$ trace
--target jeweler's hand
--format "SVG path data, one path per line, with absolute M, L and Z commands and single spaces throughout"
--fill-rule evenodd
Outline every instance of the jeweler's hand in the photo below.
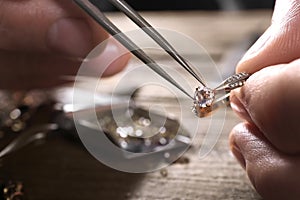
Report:
M 20 1 L 2 0 L 0 3 L 0 89 L 24 89 L 46 87 L 53 86 L 65 82 L 61 77 L 67 75 L 75 75 L 80 65 L 80 58 L 84 58 L 95 46 L 108 37 L 107 33 L 94 22 L 71 1 L 57 0 L 30 0 Z M 110 75 L 122 69 L 128 60 L 128 55 L 124 55 L 110 66 L 106 72 L 106 75 Z M 110 56 L 119 55 L 120 45 L 116 43 L 110 42 L 102 52 L 104 58 Z
M 233 92 L 231 97 L 232 107 L 245 121 L 234 128 L 231 133 L 230 140 L 231 149 L 241 164 L 246 170 L 253 185 L 261 196 L 266 199 L 300 199 L 300 193 L 299 187 L 300 183 L 300 91 L 300 0 L 278 0 L 275 8 L 272 25 L 253 47 L 249 51 L 241 61 L 237 68 L 238 72 L 244 71 L 253 74 L 241 89 Z

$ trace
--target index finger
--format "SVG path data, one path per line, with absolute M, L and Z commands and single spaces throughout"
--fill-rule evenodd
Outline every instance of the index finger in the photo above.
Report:
M 273 65 L 280 64 L 288 63 L 300 57 L 300 0 L 277 0 L 272 20 L 272 24 L 260 38 L 248 51 L 239 63 L 237 67 L 237 72 L 244 72 L 253 73 L 265 67 Z
M 94 47 L 100 42 L 107 38 L 107 33 L 71 1 L 51 0 L 45 0 L 41 1 L 37 0 L 15 1 L 7 0 L 2 0 L 0 4 L 0 49 L 12 51 L 38 52 L 62 54 L 69 56 L 78 56 L 83 57 Z

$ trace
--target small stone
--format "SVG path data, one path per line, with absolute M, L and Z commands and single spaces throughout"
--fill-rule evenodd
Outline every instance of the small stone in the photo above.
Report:
M 23 130 L 25 128 L 26 124 L 20 120 L 16 120 L 16 122 L 15 120 L 11 126 L 11 130 L 14 132 L 19 132 Z
M 12 120 L 14 120 L 18 119 L 21 115 L 22 114 L 20 109 L 17 108 L 10 112 L 10 115 L 9 115 Z
M 170 158 L 170 154 L 171 153 L 167 152 L 165 154 L 164 152 L 164 156 L 166 159 Z
M 176 164 L 189 164 L 190 161 L 188 157 L 185 157 L 183 156 L 177 159 L 177 160 L 172 163 Z
M 168 176 L 168 172 L 167 169 L 162 169 L 161 168 L 160 173 L 162 177 L 167 177 Z
M 165 134 L 166 132 L 166 127 L 161 127 L 160 126 L 159 131 L 161 134 Z
M 195 104 L 196 102 L 199 106 L 204 107 L 211 106 L 213 101 L 214 101 L 215 94 L 213 90 L 209 88 L 205 87 L 197 87 L 194 96 Z
M 162 138 L 159 139 L 159 143 L 162 145 L 166 145 L 167 143 L 167 139 L 162 137 Z
M 198 87 L 195 92 L 194 95 L 194 103 L 193 112 L 199 117 L 203 117 L 208 115 L 212 110 L 212 105 L 215 98 L 215 94 L 213 90 L 209 88 L 205 87 Z

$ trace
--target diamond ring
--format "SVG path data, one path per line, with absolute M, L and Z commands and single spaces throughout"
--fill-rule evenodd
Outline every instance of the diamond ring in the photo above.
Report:
M 229 97 L 230 93 L 230 91 L 243 86 L 246 80 L 249 78 L 250 74 L 243 72 L 241 73 L 235 74 L 231 76 L 226 79 L 214 89 L 202 86 L 196 88 L 196 90 L 194 94 L 194 104 L 192 109 L 196 116 L 200 117 L 200 118 L 208 116 L 212 111 L 216 109 L 222 104 L 226 103 L 225 99 Z

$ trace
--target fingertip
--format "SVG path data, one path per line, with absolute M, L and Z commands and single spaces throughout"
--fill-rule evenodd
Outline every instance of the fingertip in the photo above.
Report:
M 85 19 L 67 18 L 62 18 L 54 22 L 49 28 L 46 38 L 46 43 L 48 47 L 52 53 L 61 54 L 65 56 L 78 57 L 82 58 L 86 56 L 93 47 L 92 40 L 92 34 L 91 29 L 87 23 Z
M 130 52 L 117 41 L 112 37 L 111 37 L 101 43 L 91 51 L 91 52 L 86 58 L 83 64 L 85 70 L 83 70 L 87 73 L 86 76 L 91 76 L 96 78 L 103 77 L 111 76 L 125 68 L 131 57 Z
M 298 92 L 300 83 L 299 74 L 300 69 L 299 66 L 300 61 L 296 61 L 289 64 L 283 65 L 278 65 L 265 68 L 254 74 L 248 79 L 245 85 L 237 95 L 251 118 L 251 122 L 257 126 L 274 146 L 281 151 L 292 154 L 300 152 L 299 145 L 300 137 L 298 133 L 300 132 L 299 124 L 296 119 L 299 119 L 299 112 L 300 106 L 299 102 L 300 96 Z
M 235 135 L 236 133 L 234 129 L 233 129 L 229 136 L 229 143 L 230 149 L 233 155 L 234 155 L 238 162 L 245 171 L 246 169 L 246 161 L 241 151 L 241 150 L 237 144 L 235 140 L 236 140 L 236 135 Z
M 123 70 L 128 63 L 131 57 L 131 55 L 130 53 L 126 53 L 117 58 L 117 60 L 113 61 L 105 71 L 104 70 L 103 76 L 111 76 Z
M 0 18 L 2 32 L 0 30 L 0 49 L 5 50 L 20 52 L 45 54 L 66 57 L 79 58 L 77 57 L 84 58 L 95 46 L 108 37 L 108 34 L 89 16 L 71 1 L 58 1 L 51 0 L 47 1 L 24 1 L 20 2 L 14 1 L 7 1 L 0 6 Z
M 244 96 L 241 88 L 239 89 L 237 89 L 231 92 L 230 99 L 230 104 L 233 111 L 241 118 L 249 122 L 252 122 L 252 120 L 244 104 L 245 103 L 242 103 L 240 99 L 243 99 L 242 95 L 243 96 Z
M 107 76 L 111 76 L 121 71 L 125 68 L 129 61 L 131 57 L 130 53 L 126 48 L 113 38 L 109 38 L 108 41 L 104 50 L 101 54 L 100 56 L 102 61 L 111 61 L 108 66 L 105 67 L 102 76 L 107 77 Z
M 258 39 L 249 49 L 242 58 L 239 62 L 236 69 L 237 73 L 242 72 L 252 73 L 262 68 L 263 62 L 263 57 L 261 57 L 261 56 L 266 48 L 268 48 L 268 46 L 272 38 L 273 33 L 272 26 L 270 26 Z
M 254 124 L 248 123 L 242 123 L 233 128 L 230 137 L 230 143 L 232 151 L 240 164 L 245 166 L 246 171 L 249 178 L 254 187 L 261 196 L 266 199 L 284 199 L 286 196 L 290 199 L 299 199 L 300 194 L 298 189 L 300 173 L 298 171 L 300 164 L 299 156 L 290 156 L 280 152 L 275 148 L 271 144 Z
M 278 156 L 276 151 L 271 145 L 260 130 L 252 123 L 245 122 L 237 125 L 233 128 L 230 134 L 230 145 L 232 153 L 240 164 L 246 171 L 250 179 L 254 186 L 256 186 L 256 178 L 260 173 L 264 173 L 263 170 L 268 168 L 273 164 L 269 162 L 275 162 Z
M 300 37 L 300 25 L 299 27 L 300 19 L 300 11 L 299 2 L 296 0 L 292 0 L 282 1 L 278 0 L 276 3 L 272 19 L 272 23 L 265 32 L 254 44 L 246 53 L 238 64 L 236 70 L 238 72 L 244 72 L 253 73 L 265 67 L 279 64 L 288 63 L 298 58 L 299 58 L 300 45 L 299 41 Z

